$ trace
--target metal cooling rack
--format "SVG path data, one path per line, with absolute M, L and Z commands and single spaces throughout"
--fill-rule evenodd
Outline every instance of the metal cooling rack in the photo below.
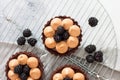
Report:
M 120 73 L 115 71 L 114 69 L 116 64 L 117 48 L 116 36 L 114 30 L 114 28 L 110 19 L 108 15 L 100 3 L 96 0 L 68 0 L 19 0 L 3 0 L 5 1 L 0 0 L 6 6 L 3 6 L 2 13 L 0 16 L 1 18 L 0 27 L 1 25 L 0 34 L 0 42 L 16 42 L 17 38 L 22 35 L 21 32 L 22 31 L 26 28 L 30 28 L 33 32 L 33 37 L 37 38 L 38 42 L 37 47 L 43 49 L 44 49 L 42 44 L 41 35 L 44 24 L 52 17 L 59 15 L 68 15 L 74 18 L 81 25 L 83 32 L 83 40 L 79 49 L 76 53 L 75 55 L 68 56 L 64 58 L 63 56 L 62 60 L 60 57 L 54 57 L 51 62 L 53 65 L 46 63 L 50 60 L 46 60 L 46 62 L 44 62 L 45 68 L 46 73 L 51 72 L 51 68 L 53 70 L 60 65 L 63 64 L 63 65 L 68 63 L 75 64 L 83 68 L 88 74 L 90 78 L 90 80 L 116 80 L 116 75 Z M 104 62 L 100 64 L 101 63 L 88 64 L 84 59 L 87 54 L 84 51 L 84 47 L 89 44 L 92 44 L 90 43 L 97 45 L 98 50 L 103 50 L 103 52 L 107 52 L 105 56 L 105 58 Z M 87 22 L 87 20 L 92 16 L 93 16 L 97 17 L 99 21 L 98 28 L 90 28 Z M 32 47 L 26 46 L 28 47 L 24 46 L 20 47 L 21 46 L 15 46 L 14 50 L 11 51 L 11 53 L 15 53 L 17 48 L 21 47 L 21 50 L 32 51 L 36 51 L 36 47 L 30 48 Z M 105 67 L 105 65 L 111 58 L 115 58 L 111 64 L 107 64 Z M 2 60 L 7 60 L 8 56 L 12 55 L 10 54 L 5 54 L 4 57 L 7 57 Z M 9 53 L 9 51 L 13 48 L 14 44 L 10 46 L 10 48 L 6 51 Z M 0 52 L 3 52 L 7 49 L 3 48 L 5 49 L 0 49 Z M 115 53 L 108 56 L 107 53 Z M 0 62 L 3 66 L 3 61 L 0 61 Z M 48 76 L 47 75 L 46 79 L 50 77 Z M 9 44 L 5 45 L 9 47 Z M 40 57 L 43 55 L 39 55 Z M 51 58 L 53 58 L 53 55 L 52 56 Z M 1 66 L 0 69 L 2 68 Z M 50 74 L 45 74 L 48 75 Z

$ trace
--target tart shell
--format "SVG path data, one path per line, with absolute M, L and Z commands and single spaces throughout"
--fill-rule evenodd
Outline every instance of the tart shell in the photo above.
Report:
M 46 50 L 47 50 L 51 53 L 57 55 L 63 56 L 64 55 L 70 55 L 70 54 L 75 52 L 78 48 L 80 45 L 81 40 L 82 42 L 82 34 L 79 35 L 77 38 L 78 38 L 79 42 L 76 48 L 68 49 L 68 51 L 66 53 L 62 54 L 58 53 L 55 49 L 51 49 L 47 47 L 46 48 L 45 41 L 46 38 L 44 34 L 44 30 L 47 26 L 51 26 L 50 25 L 51 20 L 55 19 L 53 18 L 49 20 L 45 25 L 43 29 L 42 36 L 41 40 L 42 39 L 43 40 L 43 44 L 44 44 Z M 79 23 L 70 17 L 64 16 L 57 16 L 54 18 L 59 18 L 63 20 L 63 19 L 68 18 L 72 20 L 73 21 L 73 25 L 77 25 L 79 27 L 81 26 L 77 24 Z M 82 31 L 80 27 L 80 32 L 82 33 Z
M 10 70 L 9 65 L 9 61 L 11 61 L 13 59 L 17 59 L 17 58 L 20 54 L 24 54 L 28 56 L 29 57 L 34 57 L 38 59 L 38 64 L 39 64 L 37 68 L 39 68 L 41 71 L 41 77 L 37 80 L 44 80 L 42 78 L 44 69 L 43 71 L 43 64 L 42 64 L 40 59 L 38 58 L 40 57 L 38 57 L 34 54 L 30 52 L 17 52 L 17 53 L 11 56 L 7 62 L 5 71 L 6 73 L 7 80 L 10 80 L 8 76 L 8 71 Z

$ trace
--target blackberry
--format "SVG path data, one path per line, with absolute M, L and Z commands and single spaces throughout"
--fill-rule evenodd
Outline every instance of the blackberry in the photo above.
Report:
M 86 59 L 88 63 L 93 63 L 94 61 L 94 57 L 92 55 L 88 55 L 87 54 Z
M 23 36 L 26 37 L 30 37 L 32 34 L 30 29 L 25 29 L 23 32 Z
M 25 65 L 23 68 L 23 72 L 27 74 L 25 75 L 29 75 L 30 69 L 28 65 Z
M 19 37 L 17 40 L 17 44 L 20 45 L 24 45 L 26 41 L 25 37 Z
M 65 31 L 65 30 L 62 26 L 58 26 L 60 27 L 57 27 L 57 29 L 56 33 L 59 34 L 59 35 L 64 33 Z
M 57 43 L 58 42 L 62 41 L 62 36 L 58 35 L 54 35 L 54 39 Z
M 23 73 L 19 76 L 21 80 L 27 80 L 28 76 L 24 73 Z
M 71 78 L 67 77 L 66 77 L 62 80 L 73 80 Z
M 94 59 L 98 62 L 102 62 L 103 60 L 103 53 L 100 51 L 98 51 L 94 53 Z
M 19 74 L 19 75 L 23 72 L 22 67 L 22 65 L 19 65 L 14 68 L 14 73 Z
M 96 49 L 96 46 L 94 45 L 90 45 L 92 44 L 89 45 L 85 47 L 85 51 L 89 53 L 93 53 Z
M 95 27 L 98 23 L 98 22 L 97 18 L 93 17 L 92 17 L 90 18 L 89 18 L 88 22 L 91 27 Z
M 28 45 L 29 44 L 32 46 L 36 46 L 34 45 L 38 42 L 37 41 L 35 38 L 30 38 L 26 41 L 28 41 Z
M 63 35 L 64 40 L 67 40 L 69 37 L 70 36 L 68 32 L 66 31 Z

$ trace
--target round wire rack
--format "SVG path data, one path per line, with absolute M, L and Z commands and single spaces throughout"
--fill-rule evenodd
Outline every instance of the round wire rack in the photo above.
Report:
M 120 78 L 119 76 L 119 72 L 115 71 L 117 56 L 118 52 L 117 51 L 117 42 L 116 35 L 114 29 L 114 27 L 109 16 L 103 7 L 98 0 L 5 0 L 3 1 L 1 0 L 0 7 L 1 7 L 0 11 L 0 63 L 0 79 L 2 80 L 6 80 L 5 73 L 5 65 L 9 57 L 13 54 L 18 51 L 28 51 L 36 53 L 41 59 L 43 61 L 45 72 L 45 80 L 48 80 L 50 76 L 50 73 L 54 70 L 59 66 L 66 64 L 73 64 L 81 67 L 86 73 L 90 79 L 91 80 L 117 80 Z M 45 23 L 52 18 L 59 15 L 63 15 L 70 16 L 76 20 L 80 25 L 82 29 L 83 38 L 82 39 L 81 45 L 77 51 L 73 54 L 69 56 L 61 57 L 53 55 L 52 55 L 44 49 L 41 38 L 42 29 L 43 29 Z M 87 54 L 84 50 L 85 47 L 90 44 L 95 44 L 97 48 L 96 52 L 97 51 L 101 50 L 104 54 L 104 62 L 100 63 L 95 62 L 91 64 L 86 62 L 85 57 Z M 27 28 L 31 29 L 33 33 L 32 37 L 35 37 L 38 41 L 37 45 L 35 47 L 31 47 L 27 44 L 23 46 L 18 46 L 16 43 L 17 38 L 21 36 L 22 36 L 22 31 L 26 28 Z M 99 21 L 97 26 L 95 27 L 90 27 L 88 24 L 88 19 L 91 17 L 96 17 Z

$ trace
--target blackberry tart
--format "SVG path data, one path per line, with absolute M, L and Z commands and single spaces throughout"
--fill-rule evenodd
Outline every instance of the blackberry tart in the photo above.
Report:
M 30 52 L 19 52 L 11 56 L 6 65 L 6 70 L 5 70 L 6 72 L 7 80 L 44 80 L 42 79 L 43 71 L 43 65 L 38 57 L 34 54 Z
M 70 17 L 64 16 L 58 16 L 54 18 L 53 18 L 46 23 L 43 29 L 42 36 L 43 43 L 46 49 L 51 53 L 58 55 L 64 55 L 68 54 L 73 53 L 78 49 L 78 45 L 79 46 L 82 39 L 81 40 L 82 36 L 82 31 L 80 27 L 77 22 L 78 21 L 76 21 Z
M 52 74 L 50 78 L 50 80 L 88 80 L 88 78 L 84 71 L 79 67 L 71 65 L 64 65 L 64 66 L 57 68 Z

